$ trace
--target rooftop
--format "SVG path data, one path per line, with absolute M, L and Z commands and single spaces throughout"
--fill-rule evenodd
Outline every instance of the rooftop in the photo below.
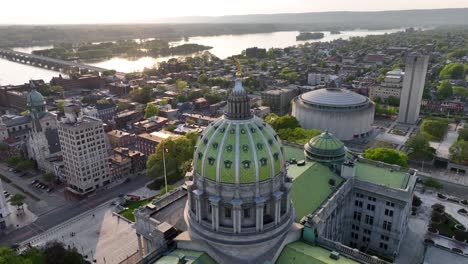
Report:
M 178 249 L 173 251 L 169 254 L 157 260 L 154 264 L 177 264 L 181 263 L 192 264 L 216 264 L 216 262 L 207 254 L 203 252 L 188 250 L 184 250 Z M 184 258 L 185 262 L 180 262 L 181 258 Z
M 364 96 L 348 90 L 336 88 L 327 88 L 315 90 L 305 93 L 300 96 L 302 100 L 306 103 L 315 105 L 319 105 L 339 107 L 355 106 L 356 105 L 366 104 L 370 100 Z
M 356 169 L 356 178 L 362 181 L 364 181 L 379 185 L 383 185 L 391 188 L 398 189 L 406 189 L 409 180 L 409 176 L 405 170 L 398 171 L 390 168 L 388 165 L 382 167 L 363 161 L 359 161 L 355 163 Z
M 293 178 L 292 192 L 291 195 L 295 209 L 296 221 L 300 221 L 305 216 L 314 212 L 334 191 L 328 182 L 331 178 L 335 180 L 335 186 L 339 185 L 343 180 L 342 178 L 336 175 L 326 166 L 317 162 L 306 161 L 305 166 L 298 166 L 294 164 L 289 165 L 288 170 L 288 175 Z M 299 160 L 304 160 L 304 152 L 302 148 L 283 145 L 286 160 L 294 159 Z
M 276 263 L 277 264 L 300 264 L 304 263 L 313 264 L 356 264 L 359 263 L 346 257 L 341 254 L 338 260 L 331 259 L 330 256 L 331 251 L 325 249 L 317 246 L 313 246 L 306 243 L 302 241 L 298 241 L 290 244 L 286 246 L 283 250 Z

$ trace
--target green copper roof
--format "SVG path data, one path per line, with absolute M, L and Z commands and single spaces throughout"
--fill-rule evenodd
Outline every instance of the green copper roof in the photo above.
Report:
M 293 178 L 293 182 L 291 196 L 296 216 L 296 221 L 298 222 L 305 216 L 314 212 L 327 198 L 334 190 L 329 183 L 330 178 L 335 180 L 335 186 L 338 186 L 344 180 L 332 172 L 326 165 L 313 161 L 307 161 L 304 166 L 298 166 L 295 164 L 288 165 L 288 175 Z M 304 153 L 301 148 L 289 146 L 283 146 L 286 160 L 293 159 L 300 160 L 304 160 Z
M 287 245 L 283 250 L 280 255 L 276 263 L 277 264 L 300 264 L 304 263 L 311 264 L 356 264 L 360 263 L 341 255 L 338 260 L 334 260 L 329 257 L 331 252 L 331 251 L 325 249 L 317 246 L 313 246 L 306 243 L 302 241 L 298 241 Z
M 355 162 L 356 172 L 356 178 L 362 181 L 373 183 L 379 185 L 383 185 L 391 188 L 398 189 L 406 189 L 409 179 L 410 178 L 406 170 L 399 171 L 393 170 L 387 167 L 379 167 L 372 164 L 369 164 L 363 161 Z
M 30 107 L 41 106 L 45 105 L 45 101 L 44 97 L 36 90 L 34 89 L 29 93 L 27 95 L 27 105 Z
M 308 158 L 314 160 L 322 162 L 332 162 L 344 160 L 346 153 L 346 149 L 343 142 L 338 139 L 328 132 L 327 131 L 311 139 L 304 147 Z
M 281 172 L 284 161 L 281 151 L 281 144 L 274 130 L 262 120 L 256 117 L 245 120 L 233 120 L 222 117 L 211 124 L 202 134 L 196 148 L 194 159 L 194 170 L 197 174 L 210 180 L 225 183 L 252 183 L 269 179 Z

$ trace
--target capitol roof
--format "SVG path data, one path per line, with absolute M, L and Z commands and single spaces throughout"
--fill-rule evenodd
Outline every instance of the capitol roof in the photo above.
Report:
M 339 107 L 353 106 L 365 104 L 369 102 L 368 98 L 364 96 L 348 90 L 337 88 L 326 88 L 324 89 L 320 89 L 305 93 L 301 95 L 301 99 L 307 104 L 328 106 Z

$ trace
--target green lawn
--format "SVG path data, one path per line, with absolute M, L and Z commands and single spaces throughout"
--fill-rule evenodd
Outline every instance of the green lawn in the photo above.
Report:
M 313 246 L 301 241 L 297 241 L 287 245 L 283 250 L 276 263 L 279 264 L 300 264 L 304 263 L 311 264 L 356 264 L 359 263 L 346 257 L 341 255 L 338 260 L 334 260 L 329 257 L 331 252 L 323 248 L 317 246 Z
M 407 185 L 409 178 L 406 171 L 392 171 L 388 168 L 380 167 L 362 162 L 355 162 L 356 172 L 356 177 L 360 180 L 365 181 L 379 185 L 383 185 L 391 188 L 400 189 L 405 189 Z
M 136 209 L 149 203 L 154 198 L 148 198 L 148 199 L 137 201 L 131 201 L 126 202 L 123 206 L 124 207 L 129 208 L 125 210 L 120 212 L 119 214 L 125 218 L 133 222 L 135 221 L 135 218 L 133 213 L 135 210 Z

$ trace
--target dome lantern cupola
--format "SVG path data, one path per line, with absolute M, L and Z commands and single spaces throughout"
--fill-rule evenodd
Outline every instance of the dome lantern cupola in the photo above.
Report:
M 250 100 L 247 94 L 242 85 L 242 81 L 241 77 L 242 75 L 240 65 L 238 61 L 236 61 L 237 69 L 235 84 L 234 88 L 233 88 L 232 92 L 227 101 L 227 109 L 225 113 L 226 118 L 233 120 L 243 120 L 252 118 L 252 114 L 250 110 Z
M 30 83 L 31 91 L 27 94 L 26 101 L 27 101 L 27 105 L 30 115 L 33 119 L 37 119 L 42 117 L 45 115 L 46 111 L 46 105 L 45 100 L 41 93 L 38 92 L 35 88 L 33 81 L 30 81 Z

